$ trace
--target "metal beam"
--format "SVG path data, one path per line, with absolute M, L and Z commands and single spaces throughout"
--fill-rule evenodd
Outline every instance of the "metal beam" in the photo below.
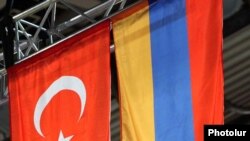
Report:
M 23 12 L 18 14 L 19 15 L 16 15 L 12 18 L 16 21 L 26 18 L 27 16 L 28 18 L 28 16 L 38 12 L 39 11 L 40 11 L 46 8 L 51 4 L 55 3 L 57 0 L 47 0 L 43 2 Z

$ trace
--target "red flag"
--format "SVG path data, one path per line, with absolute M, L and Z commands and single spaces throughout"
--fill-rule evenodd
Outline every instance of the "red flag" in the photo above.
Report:
M 109 42 L 110 44 L 109 29 L 109 22 L 104 22 L 57 45 L 27 60 L 8 69 L 10 105 L 11 135 L 12 141 L 99 141 L 110 141 L 110 61 Z

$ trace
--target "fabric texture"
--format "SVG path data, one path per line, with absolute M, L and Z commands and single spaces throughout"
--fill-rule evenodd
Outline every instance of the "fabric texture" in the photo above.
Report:
M 11 137 L 12 141 L 78 141 L 82 140 L 87 141 L 110 141 L 110 102 L 111 98 L 110 73 L 110 21 L 105 21 L 92 28 L 66 40 L 43 52 L 27 60 L 8 69 L 9 90 L 10 102 Z
M 224 119 L 223 115 L 224 109 L 222 53 L 222 1 L 214 0 L 206 0 L 202 1 L 190 0 L 158 0 L 157 2 L 149 1 L 144 1 L 132 9 L 113 18 L 113 30 L 119 82 L 120 105 L 121 117 L 121 141 L 193 141 L 203 141 L 203 125 L 208 124 L 223 124 Z

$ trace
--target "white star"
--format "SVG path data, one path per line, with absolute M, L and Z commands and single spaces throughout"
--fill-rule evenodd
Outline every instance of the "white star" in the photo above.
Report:
M 64 136 L 62 132 L 63 131 L 60 131 L 58 141 L 70 141 L 73 137 L 73 135 L 66 138 Z

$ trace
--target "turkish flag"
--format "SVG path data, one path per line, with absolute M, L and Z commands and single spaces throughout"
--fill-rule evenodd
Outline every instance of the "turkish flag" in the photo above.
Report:
M 32 57 L 8 69 L 8 78 L 10 102 L 11 141 L 109 141 L 110 139 L 110 77 L 110 37 L 109 20 L 95 26 L 48 49 L 39 54 Z

